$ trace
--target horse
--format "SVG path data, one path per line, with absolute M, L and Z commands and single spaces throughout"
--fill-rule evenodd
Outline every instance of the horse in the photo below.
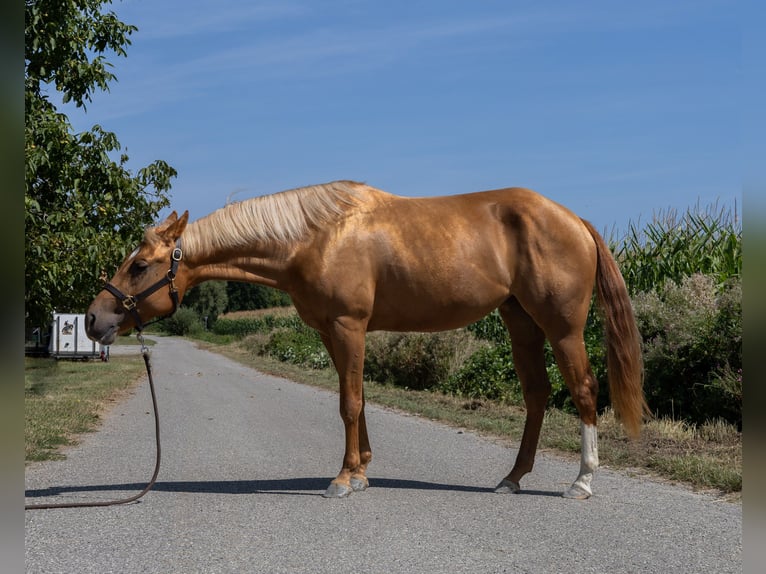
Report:
M 625 282 L 606 243 L 592 225 L 563 206 L 531 190 L 512 188 L 436 197 L 400 197 L 355 181 L 335 181 L 276 193 L 229 204 L 193 222 L 173 211 L 164 221 L 145 230 L 144 238 L 88 307 L 85 330 L 90 338 L 108 346 L 118 334 L 142 329 L 147 320 L 173 313 L 188 289 L 207 280 L 252 282 L 288 292 L 300 318 L 319 333 L 338 374 L 340 413 L 345 429 L 345 450 L 340 471 L 322 495 L 332 499 L 368 488 L 367 470 L 373 456 L 366 423 L 363 372 L 366 333 L 373 330 L 431 332 L 455 329 L 471 324 L 497 309 L 509 333 L 514 364 L 522 389 L 527 416 L 515 464 L 494 490 L 499 493 L 519 493 L 521 478 L 532 470 L 551 385 L 546 370 L 543 347 L 547 338 L 580 418 L 581 452 L 578 476 L 562 496 L 582 500 L 592 496 L 592 479 L 598 466 L 597 407 L 598 382 L 592 372 L 582 336 L 594 291 L 604 318 L 609 392 L 613 409 L 629 437 L 636 437 L 648 412 L 644 396 L 641 342 Z

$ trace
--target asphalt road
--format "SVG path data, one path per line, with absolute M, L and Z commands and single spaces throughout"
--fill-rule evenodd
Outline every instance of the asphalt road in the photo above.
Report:
M 515 455 L 514 447 L 440 424 L 368 405 L 367 418 L 375 457 L 369 470 L 371 489 L 337 501 L 320 497 L 341 464 L 343 441 L 336 394 L 258 373 L 181 339 L 163 338 L 153 347 L 152 356 L 161 417 L 163 462 L 156 487 L 137 503 L 113 507 L 26 511 L 26 572 L 47 574 L 220 573 L 555 573 L 725 573 L 742 571 L 742 507 L 686 489 L 601 468 L 594 481 L 594 496 L 588 501 L 565 500 L 558 495 L 577 476 L 578 462 L 542 454 L 519 495 L 496 495 L 491 491 L 509 469 Z M 140 490 L 149 479 L 154 465 L 154 435 L 148 386 L 144 384 L 109 413 L 100 432 L 89 435 L 65 460 L 35 464 L 26 469 L 26 503 L 121 499 Z

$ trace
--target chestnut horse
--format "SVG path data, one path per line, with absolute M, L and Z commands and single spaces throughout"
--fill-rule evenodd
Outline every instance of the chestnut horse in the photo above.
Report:
M 547 338 L 581 419 L 581 462 L 578 477 L 563 496 L 586 499 L 592 494 L 591 481 L 598 464 L 597 433 L 597 383 L 586 355 L 583 332 L 595 285 L 604 316 L 611 401 L 629 436 L 638 434 L 646 408 L 642 386 L 640 339 L 624 281 L 605 242 L 591 225 L 562 206 L 528 189 L 514 188 L 433 198 L 403 198 L 357 182 L 337 181 L 232 203 L 194 222 L 173 212 L 162 224 L 146 230 L 143 240 L 87 310 L 86 329 L 90 338 L 109 345 L 117 334 L 143 327 L 144 321 L 173 312 L 186 290 L 206 280 L 250 281 L 288 292 L 302 321 L 318 331 L 339 375 L 340 412 L 345 428 L 345 451 L 340 472 L 325 491 L 325 497 L 341 497 L 368 487 L 366 472 L 372 456 L 364 414 L 363 371 L 366 332 L 373 330 L 433 332 L 463 327 L 498 309 L 510 335 L 515 368 L 523 389 L 527 417 L 515 465 L 495 490 L 501 493 L 518 492 L 521 477 L 531 471 L 550 389 L 544 358 L 544 343 Z

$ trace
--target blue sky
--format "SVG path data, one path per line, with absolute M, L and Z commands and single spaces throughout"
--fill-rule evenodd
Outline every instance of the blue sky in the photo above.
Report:
M 97 93 L 85 116 L 65 107 L 77 132 L 96 124 L 116 133 L 135 169 L 161 158 L 179 170 L 171 192 L 172 209 L 187 210 L 195 220 L 228 202 L 336 179 L 356 179 L 396 194 L 414 196 L 450 194 L 509 186 L 529 186 L 592 221 L 599 230 L 623 229 L 628 221 L 648 221 L 655 211 L 714 203 L 741 208 L 742 178 L 739 103 L 742 80 L 740 18 L 734 2 L 700 0 L 624 2 L 586 0 L 577 2 L 530 1 L 198 0 L 127 0 L 110 5 L 122 21 L 138 26 L 126 58 L 110 57 L 117 78 L 109 93 Z

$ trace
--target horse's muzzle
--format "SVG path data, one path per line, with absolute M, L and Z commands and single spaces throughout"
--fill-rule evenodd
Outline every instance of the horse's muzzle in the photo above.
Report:
M 96 341 L 104 345 L 109 345 L 113 343 L 119 331 L 120 322 L 123 316 L 110 313 L 105 314 L 110 316 L 107 318 L 102 314 L 98 314 L 90 310 L 86 313 L 85 328 L 86 334 L 91 340 Z

